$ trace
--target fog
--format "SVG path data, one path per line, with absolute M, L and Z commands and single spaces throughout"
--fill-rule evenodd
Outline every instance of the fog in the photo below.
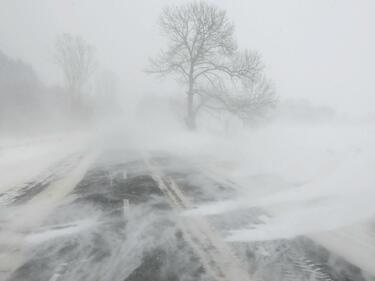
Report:
M 287 97 L 305 98 L 317 104 L 325 103 L 346 111 L 367 112 L 372 110 L 371 104 L 373 93 L 371 69 L 375 61 L 373 51 L 375 42 L 373 17 L 374 5 L 371 0 L 351 1 L 283 1 L 227 1 L 223 0 L 214 2 L 228 11 L 228 15 L 236 25 L 236 36 L 241 46 L 260 51 L 267 66 L 267 71 L 275 82 L 280 96 Z M 94 45 L 102 64 L 116 72 L 121 79 L 124 96 L 140 95 L 149 92 L 155 92 L 155 86 L 162 91 L 172 91 L 173 87 L 167 82 L 162 83 L 144 75 L 142 71 L 146 66 L 148 57 L 154 55 L 164 43 L 156 24 L 161 8 L 172 1 L 139 1 L 135 2 L 123 1 L 54 1 L 38 0 L 33 2 L 1 0 L 1 41 L 2 51 L 14 58 L 20 58 L 33 65 L 43 79 L 49 83 L 56 83 L 61 80 L 59 72 L 52 62 L 52 54 L 56 35 L 65 32 L 81 35 Z
M 249 49 L 245 55 L 236 57 L 245 61 L 243 68 L 254 62 L 255 74 L 251 77 L 240 77 L 241 86 L 252 85 L 243 97 L 237 84 L 226 93 L 226 87 L 242 74 L 230 73 L 229 83 L 216 73 L 212 76 L 219 80 L 193 85 L 193 79 L 180 79 L 175 72 L 186 62 L 157 65 L 168 68 L 163 75 L 155 75 L 150 67 L 154 58 L 165 58 L 160 50 L 171 49 L 170 54 L 179 50 L 161 29 L 160 16 L 164 8 L 199 2 L 180 0 L 138 1 L 102 0 L 0 0 L 0 239 L 0 280 L 4 272 L 8 280 L 81 280 L 149 280 L 154 263 L 159 264 L 158 280 L 221 280 L 206 260 L 210 249 L 200 250 L 196 241 L 207 236 L 219 252 L 238 265 L 246 265 L 249 278 L 275 280 L 292 278 L 283 271 L 283 262 L 298 280 L 374 280 L 374 204 L 375 126 L 373 67 L 375 63 L 375 3 L 370 0 L 263 1 L 221 0 L 206 2 L 223 10 L 234 28 L 235 52 L 228 46 L 229 57 L 238 50 Z M 69 51 L 79 49 L 79 63 L 73 64 Z M 189 95 L 204 97 L 191 103 L 198 108 L 189 109 Z M 226 280 L 233 280 L 233 271 L 223 269 Z M 48 262 L 47 272 L 32 269 Z M 178 190 L 177 195 L 163 187 L 164 183 Z M 208 64 L 223 63 L 222 70 L 230 72 L 223 61 L 217 60 Z M 296 270 L 296 256 L 301 257 Z M 319 263 L 319 270 L 310 266 Z M 181 240 L 180 232 L 187 236 Z

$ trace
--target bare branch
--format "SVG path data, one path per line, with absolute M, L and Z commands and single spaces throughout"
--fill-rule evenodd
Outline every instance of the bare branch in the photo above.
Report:
M 168 48 L 155 59 L 150 61 L 150 68 L 147 72 L 161 76 L 174 75 L 176 79 L 186 83 L 188 96 L 187 105 L 188 118 L 194 119 L 199 110 L 205 107 L 215 108 L 227 111 L 237 115 L 248 115 L 249 111 L 256 111 L 267 104 L 272 100 L 269 88 L 262 76 L 263 67 L 259 54 L 248 50 L 238 52 L 236 43 L 233 37 L 234 26 L 228 19 L 225 11 L 204 2 L 192 2 L 179 6 L 170 6 L 163 9 L 160 19 L 160 27 L 169 40 Z M 200 99 L 197 105 L 194 101 L 194 95 Z
M 55 62 L 61 67 L 64 77 L 66 85 L 70 91 L 75 92 L 79 92 L 92 75 L 96 68 L 97 63 L 94 56 L 94 51 L 91 45 L 87 43 L 80 37 L 75 37 L 69 34 L 63 34 L 57 38 L 56 43 Z

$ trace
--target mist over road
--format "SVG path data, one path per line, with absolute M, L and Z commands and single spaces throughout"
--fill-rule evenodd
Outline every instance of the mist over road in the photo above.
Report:
M 120 0 L 0 0 L 0 281 L 340 281 L 375 281 L 375 122 L 373 70 L 375 63 L 375 1 L 297 0 L 157 0 L 124 1 Z

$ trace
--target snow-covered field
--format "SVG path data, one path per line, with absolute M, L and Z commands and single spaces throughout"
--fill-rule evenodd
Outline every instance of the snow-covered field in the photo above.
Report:
M 74 133 L 49 135 L 40 137 L 24 138 L 4 137 L 0 139 L 0 193 L 5 192 L 11 188 L 35 179 L 55 164 L 70 155 L 84 152 L 87 148 L 89 137 L 87 134 L 74 132 Z
M 330 126 L 278 128 L 274 131 L 256 134 L 248 139 L 248 153 L 241 149 L 237 159 L 233 161 L 234 168 L 230 176 L 231 180 L 236 179 L 241 187 L 239 199 L 222 203 L 218 207 L 210 206 L 211 211 L 226 212 L 232 209 L 258 207 L 267 211 L 271 217 L 264 220 L 264 224 L 246 227 L 236 230 L 227 239 L 231 241 L 253 241 L 291 238 L 301 235 L 308 235 L 327 248 L 344 257 L 357 266 L 374 275 L 375 249 L 374 223 L 375 219 L 375 172 L 375 128 L 371 126 L 351 126 L 340 124 L 331 124 Z M 234 147 L 244 147 L 242 139 L 242 146 L 234 144 Z

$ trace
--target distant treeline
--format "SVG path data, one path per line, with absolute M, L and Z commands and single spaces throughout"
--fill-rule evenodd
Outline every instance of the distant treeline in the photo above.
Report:
M 36 131 L 60 127 L 66 124 L 68 113 L 67 98 L 62 87 L 48 87 L 41 82 L 32 66 L 18 59 L 12 59 L 0 51 L 0 133 L 23 133 L 28 134 Z

